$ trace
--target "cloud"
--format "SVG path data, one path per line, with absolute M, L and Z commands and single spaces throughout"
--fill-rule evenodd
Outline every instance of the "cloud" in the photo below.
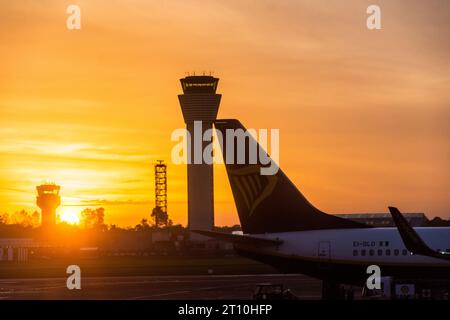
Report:
M 112 206 L 133 205 L 147 205 L 154 204 L 154 201 L 136 200 L 116 200 L 96 199 L 92 199 L 88 200 L 80 200 L 78 204 L 65 204 L 65 206 L 72 206 L 76 207 L 81 206 L 109 206 L 114 205 Z

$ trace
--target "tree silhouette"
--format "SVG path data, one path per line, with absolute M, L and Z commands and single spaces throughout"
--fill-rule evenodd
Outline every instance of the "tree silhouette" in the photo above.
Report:
M 158 227 L 163 226 L 167 226 L 168 224 L 168 214 L 165 212 L 159 207 L 155 207 L 152 211 L 151 217 L 153 217 L 154 221 L 154 226 Z
M 143 218 L 140 223 L 135 226 L 135 230 L 138 231 L 142 231 L 149 230 L 150 228 L 150 226 L 147 219 Z
M 1 213 L 0 216 L 0 224 L 8 224 L 10 219 L 9 220 L 9 216 L 8 213 Z
M 101 227 L 104 226 L 104 222 L 105 210 L 104 208 L 99 208 L 95 209 L 85 208 L 81 213 L 81 219 L 86 229 L 93 228 Z

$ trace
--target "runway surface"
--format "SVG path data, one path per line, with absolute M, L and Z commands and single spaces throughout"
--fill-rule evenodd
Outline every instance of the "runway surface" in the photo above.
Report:
M 128 277 L 103 277 L 81 278 L 81 290 L 68 290 L 66 286 L 66 278 L 15 279 L 0 279 L 0 300 L 5 299 L 97 299 L 128 299 L 132 300 L 167 299 L 251 299 L 256 283 L 267 283 L 282 284 L 301 299 L 321 299 L 321 282 L 303 275 L 286 275 L 273 274 L 269 275 L 219 275 L 197 276 L 150 276 Z

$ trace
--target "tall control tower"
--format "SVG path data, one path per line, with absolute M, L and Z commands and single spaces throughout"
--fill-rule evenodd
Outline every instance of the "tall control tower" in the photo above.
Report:
M 60 204 L 60 197 L 59 193 L 60 189 L 60 186 L 53 184 L 44 184 L 36 187 L 38 193 L 37 200 L 37 204 L 42 211 L 41 216 L 41 227 L 50 227 L 56 225 L 56 209 Z
M 216 91 L 219 79 L 211 76 L 188 76 L 180 80 L 184 94 L 178 95 L 185 123 L 190 134 L 190 144 L 188 141 L 188 163 L 187 167 L 188 185 L 188 226 L 190 230 L 212 230 L 214 226 L 213 171 L 213 165 L 205 163 L 202 156 L 204 148 L 211 142 L 203 142 L 202 138 L 205 131 L 212 128 L 213 123 L 216 119 L 221 98 L 221 94 L 216 94 Z M 191 239 L 195 239 L 199 240 L 204 238 L 191 234 Z

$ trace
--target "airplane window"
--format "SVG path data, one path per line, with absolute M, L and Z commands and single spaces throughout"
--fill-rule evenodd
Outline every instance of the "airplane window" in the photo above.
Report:
M 407 255 L 407 250 L 405 249 L 402 250 L 402 255 Z
M 361 256 L 365 256 L 366 254 L 366 250 L 361 250 Z
M 394 255 L 398 256 L 399 254 L 399 250 L 397 249 L 394 250 Z
M 374 250 L 372 249 L 370 250 L 369 251 L 369 255 L 372 256 L 374 255 Z
M 379 249 L 378 252 L 378 256 L 382 256 L 383 252 L 383 250 Z
M 358 256 L 358 250 L 353 250 L 353 256 Z
M 391 250 L 389 249 L 386 250 L 386 255 L 389 256 L 390 256 L 391 252 Z

